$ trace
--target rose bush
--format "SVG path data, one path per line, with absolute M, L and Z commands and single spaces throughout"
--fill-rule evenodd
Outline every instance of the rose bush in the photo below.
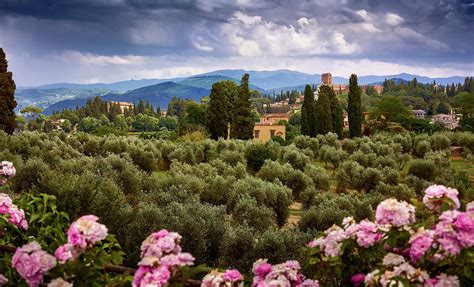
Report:
M 363 220 L 357 223 L 350 217 L 343 219 L 342 227 L 335 225 L 325 231 L 323 235 L 308 243 L 309 261 L 315 276 L 328 286 L 334 284 L 338 285 L 351 284 L 360 287 L 363 281 L 366 286 L 467 286 L 474 281 L 473 265 L 474 251 L 474 203 L 467 204 L 465 211 L 459 211 L 460 204 L 457 190 L 434 184 L 426 189 L 422 205 L 415 201 L 418 205 L 416 210 L 414 205 L 392 198 L 382 201 L 377 207 L 375 221 Z M 416 211 L 421 218 L 416 220 Z

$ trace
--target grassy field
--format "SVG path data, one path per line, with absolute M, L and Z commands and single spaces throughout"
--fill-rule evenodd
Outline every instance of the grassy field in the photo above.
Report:
M 452 157 L 451 159 L 451 163 L 452 165 L 456 170 L 466 172 L 471 182 L 471 186 L 474 187 L 474 159 L 464 159 L 460 157 Z

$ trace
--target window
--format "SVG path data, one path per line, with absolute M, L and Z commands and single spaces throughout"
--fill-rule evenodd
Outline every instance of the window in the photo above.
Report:
M 275 135 L 275 130 L 270 130 L 270 138 L 273 138 Z
M 257 130 L 254 130 L 254 138 L 258 139 L 259 137 L 259 132 L 261 131 Z

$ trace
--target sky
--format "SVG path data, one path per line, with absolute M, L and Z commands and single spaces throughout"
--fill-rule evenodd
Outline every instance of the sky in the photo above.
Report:
M 231 0 L 0 0 L 0 46 L 5 50 L 17 87 L 63 82 L 89 83 L 151 78 L 169 78 L 192 75 L 220 69 L 270 70 L 287 69 L 314 74 L 326 72 L 347 78 L 352 72 L 361 75 L 390 75 L 404 72 L 433 77 L 460 76 L 474 76 L 474 0 Z

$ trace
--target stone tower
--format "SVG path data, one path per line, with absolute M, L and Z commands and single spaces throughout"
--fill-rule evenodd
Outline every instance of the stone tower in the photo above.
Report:
M 321 75 L 321 83 L 327 85 L 332 85 L 332 75 L 329 73 L 325 73 Z

